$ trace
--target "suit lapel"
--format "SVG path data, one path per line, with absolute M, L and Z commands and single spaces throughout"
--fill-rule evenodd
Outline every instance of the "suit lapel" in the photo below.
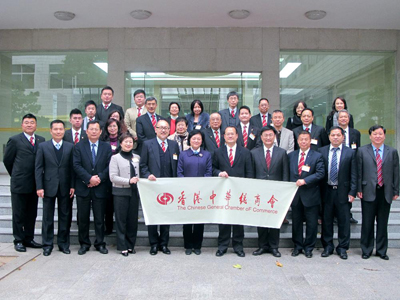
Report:
M 48 145 L 46 145 L 51 156 L 57 165 L 59 165 L 59 163 L 55 152 L 55 148 L 51 139 L 47 144 Z
M 273 170 L 276 164 L 277 158 L 276 158 L 278 154 L 277 153 L 276 149 L 273 149 L 278 147 L 274 147 L 272 148 L 272 152 L 270 166 L 269 171 L 266 167 L 266 157 L 264 157 L 264 159 L 265 163 L 262 165 L 265 165 L 265 169 L 268 170 L 268 174 L 271 170 Z M 261 149 L 264 149 L 262 146 Z
M 388 146 L 384 145 L 384 154 L 383 158 L 382 163 L 383 164 L 388 156 L 389 152 L 390 151 Z
M 218 149 L 218 146 L 214 136 L 213 129 L 211 128 L 207 128 L 207 132 L 211 140 L 215 145 Z M 220 146 L 221 144 L 221 136 L 220 138 Z
M 236 149 L 236 151 L 233 164 L 232 166 L 233 166 L 239 161 L 241 154 L 242 150 L 241 152 L 242 148 L 237 146 Z
M 87 155 L 88 159 L 90 162 L 92 166 L 93 167 L 94 167 L 92 157 L 91 149 L 90 144 L 88 138 L 85 142 L 84 140 L 85 145 L 84 143 L 84 148 Z M 96 159 L 97 161 L 97 156 Z
M 375 163 L 376 165 L 376 157 L 373 150 L 372 145 L 373 144 L 369 144 L 367 148 L 367 152 L 370 154 L 373 159 L 373 160 Z
M 157 165 L 159 169 L 161 168 L 160 161 L 160 147 L 158 143 L 157 139 L 153 139 L 152 146 L 150 149 L 153 151 L 153 154 L 155 158 Z

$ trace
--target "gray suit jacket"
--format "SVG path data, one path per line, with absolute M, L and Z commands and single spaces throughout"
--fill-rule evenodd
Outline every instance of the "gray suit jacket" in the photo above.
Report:
M 377 175 L 377 170 L 376 159 L 371 143 L 362 147 L 358 148 L 357 154 L 358 174 L 357 191 L 363 193 L 363 200 L 369 202 L 374 201 L 376 197 Z M 394 195 L 399 195 L 399 160 L 398 151 L 391 147 L 384 145 L 384 149 L 382 165 L 382 172 L 384 184 L 384 192 L 386 201 L 390 204 Z
M 221 126 L 221 132 L 223 133 L 225 130 L 229 125 L 229 121 L 230 115 L 229 108 L 219 111 L 219 113 L 221 116 L 222 123 Z M 235 116 L 235 123 L 234 127 L 236 127 L 240 124 L 239 115 L 239 109 L 238 107 Z
M 279 147 L 285 150 L 286 150 L 287 154 L 288 154 L 293 151 L 294 151 L 294 139 L 293 132 L 290 130 L 286 128 L 282 127 L 281 134 L 280 143 Z M 275 137 L 274 145 L 278 147 L 277 139 Z

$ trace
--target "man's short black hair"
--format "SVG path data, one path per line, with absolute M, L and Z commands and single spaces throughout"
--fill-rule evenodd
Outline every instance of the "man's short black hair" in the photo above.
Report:
M 269 105 L 269 100 L 266 98 L 262 98 L 259 100 L 259 104 L 260 104 L 262 100 L 266 100 L 268 103 Z
M 369 128 L 369 135 L 371 135 L 373 131 L 378 130 L 376 129 L 381 129 L 385 132 L 383 133 L 386 134 L 386 129 L 381 125 L 373 125 L 373 126 Z
M 112 87 L 108 86 L 106 86 L 102 88 L 101 93 L 102 94 L 104 90 L 111 90 L 112 94 L 113 95 L 114 95 L 114 91 Z
M 277 135 L 277 131 L 276 130 L 273 126 L 267 125 L 268 126 L 264 126 L 261 130 L 260 135 L 261 136 L 263 132 L 268 131 L 273 131 L 275 135 Z
M 37 120 L 36 116 L 30 113 L 26 114 L 22 117 L 22 121 L 23 123 L 24 119 L 35 119 L 36 123 L 37 121 Z
M 330 128 L 328 132 L 328 134 L 329 136 L 333 129 L 334 130 L 340 130 L 342 135 L 343 135 L 344 137 L 345 133 L 344 129 L 338 126 L 334 126 Z
M 81 115 L 82 117 L 82 112 L 77 108 L 75 108 L 71 110 L 69 115 L 71 119 L 72 115 L 77 114 Z
M 231 96 L 236 96 L 239 100 L 239 97 L 237 93 L 238 92 L 232 91 L 227 94 L 227 99 L 228 101 Z
M 92 100 L 88 100 L 85 104 L 85 109 L 90 105 L 94 105 L 97 110 L 97 106 L 96 103 Z
M 52 129 L 53 124 L 63 124 L 64 129 L 65 128 L 65 124 L 62 120 L 56 119 L 57 120 L 53 120 L 50 124 L 50 129 Z
M 134 92 L 134 97 L 139 94 L 143 94 L 145 98 L 146 96 L 146 94 L 144 90 L 143 89 L 139 89 Z
M 309 111 L 313 114 L 311 115 L 314 116 L 314 111 L 310 108 L 304 108 L 302 112 L 301 113 L 302 116 L 303 112 L 308 111 Z
M 251 114 L 251 110 L 250 109 L 248 106 L 241 106 L 239 109 L 239 114 L 242 109 L 246 109 L 249 113 L 250 114 Z

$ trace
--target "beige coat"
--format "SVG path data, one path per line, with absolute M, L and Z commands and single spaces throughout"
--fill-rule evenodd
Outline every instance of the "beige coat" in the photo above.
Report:
M 136 106 L 126 110 L 124 120 L 130 134 L 135 138 L 137 138 L 136 127 L 136 120 L 138 116 L 137 115 L 137 108 Z M 142 107 L 141 115 L 142 115 L 148 112 L 145 106 Z

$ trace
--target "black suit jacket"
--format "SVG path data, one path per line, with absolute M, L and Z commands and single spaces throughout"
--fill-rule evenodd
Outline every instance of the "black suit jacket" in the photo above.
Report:
M 116 110 L 120 112 L 122 121 L 124 118 L 124 112 L 121 106 L 118 105 L 111 102 L 107 110 L 105 110 L 103 105 L 101 102 L 98 106 L 97 104 L 96 114 L 95 116 L 97 120 L 99 120 L 103 122 L 103 124 L 108 121 L 108 117 L 111 112 Z
M 11 178 L 11 193 L 36 193 L 35 174 L 35 159 L 38 147 L 45 139 L 40 136 L 35 134 L 35 146 L 32 146 L 23 133 L 21 133 L 13 136 L 8 140 L 4 155 L 3 162 Z
M 327 132 L 328 132 L 331 127 L 333 127 L 333 116 L 329 114 L 327 117 L 326 121 L 326 125 L 325 128 Z M 348 126 L 351 128 L 354 128 L 354 124 L 353 117 L 350 113 L 350 118 Z
M 347 147 L 342 147 L 339 165 L 338 180 L 338 197 L 339 203 L 348 203 L 348 195 L 356 197 L 357 187 L 357 174 L 356 155 L 355 151 Z M 322 191 L 322 195 L 325 195 L 326 190 L 328 182 L 329 169 L 329 155 L 330 145 L 322 147 L 318 150 L 322 155 L 324 161 L 325 169 L 325 176 L 321 184 Z
M 325 168 L 322 156 L 319 152 L 310 149 L 307 156 L 305 160 L 304 166 L 309 166 L 310 168 L 309 172 L 302 171 L 301 176 L 299 175 L 298 168 L 299 156 L 300 150 L 296 150 L 292 152 L 288 155 L 289 159 L 290 177 L 290 182 L 295 182 L 299 179 L 303 179 L 306 181 L 306 185 L 300 186 L 293 200 L 292 205 L 297 205 L 298 201 L 301 200 L 304 206 L 307 207 L 318 205 L 321 203 L 321 198 L 319 185 L 321 180 L 323 180 L 325 173 Z
M 248 124 L 249 127 L 248 132 L 247 149 L 252 150 L 253 148 L 260 147 L 262 146 L 262 142 L 260 136 L 260 129 L 251 124 Z M 243 147 L 244 147 L 244 142 L 242 129 L 240 124 L 235 128 L 237 128 L 238 134 L 237 144 Z M 251 138 L 251 134 L 253 134 L 254 138 L 254 139 Z
M 37 190 L 44 189 L 44 193 L 45 197 L 56 197 L 59 188 L 62 196 L 68 196 L 70 189 L 75 187 L 73 165 L 73 152 L 74 144 L 64 141 L 62 145 L 62 159 L 58 162 L 52 140 L 40 144 L 37 152 L 35 164 L 36 188 Z
M 112 154 L 110 145 L 102 141 L 99 141 L 95 163 L 93 166 L 90 144 L 88 139 L 87 139 L 75 145 L 73 155 L 73 167 L 76 174 L 75 187 L 75 195 L 82 197 L 86 197 L 89 195 L 90 189 L 93 189 L 97 198 L 107 198 L 111 192 L 109 186 L 109 164 Z M 90 188 L 88 187 L 90 179 L 94 175 L 98 175 L 102 182 L 98 186 Z
M 289 163 L 287 155 L 285 150 L 281 148 L 274 146 L 272 149 L 272 153 L 270 166 L 269 170 L 267 167 L 266 160 L 264 153 L 264 147 L 254 148 L 256 149 L 251 150 L 251 154 L 254 172 L 254 178 L 259 179 L 271 180 L 282 181 L 289 181 Z
M 250 124 L 251 124 L 255 127 L 259 128 L 260 130 L 263 126 L 262 124 L 262 120 L 260 114 L 260 113 L 257 114 L 252 116 L 250 120 Z M 267 125 L 270 125 L 272 122 L 272 117 L 270 113 L 267 113 L 268 117 L 267 118 Z
M 361 147 L 361 136 L 359 131 L 355 129 L 348 127 L 349 135 L 349 147 L 356 151 L 357 151 L 358 148 Z M 354 144 L 356 145 L 356 149 L 354 149 L 352 148 L 352 144 Z
M 67 129 L 69 130 L 66 130 L 64 135 L 63 140 L 71 143 L 74 144 L 74 141 L 75 137 L 73 137 L 72 133 L 72 129 Z M 87 139 L 87 135 L 85 130 L 82 128 L 79 141 L 81 141 L 85 139 Z
M 205 128 L 204 130 L 203 128 L 204 138 L 204 149 L 210 152 L 211 156 L 213 156 L 214 151 L 218 148 L 214 135 L 212 128 Z M 224 145 L 225 141 L 224 140 L 224 136 L 222 131 L 220 130 L 219 138 L 220 140 L 220 146 Z
M 329 144 L 329 141 L 328 136 L 324 128 L 320 126 L 313 124 L 312 123 L 311 132 L 311 139 L 313 139 L 317 140 L 317 144 L 311 144 L 311 149 L 315 151 L 316 151 L 320 148 Z M 295 150 L 298 150 L 299 148 L 297 141 L 299 135 L 303 130 L 303 126 L 296 127 L 298 128 L 293 129 L 294 138 L 295 142 Z
M 141 177 L 146 179 L 152 174 L 156 177 L 161 177 L 160 151 L 162 151 L 160 146 L 156 138 L 145 141 L 143 145 L 142 154 L 140 158 L 140 171 Z M 177 168 L 179 152 L 179 147 L 178 143 L 172 140 L 166 139 L 170 156 L 172 173 L 172 177 L 177 177 Z
M 226 144 L 214 151 L 212 166 L 213 164 L 213 176 L 218 176 L 220 172 L 226 171 L 229 176 L 245 178 L 253 178 L 253 168 L 251 159 L 251 155 L 249 150 L 239 145 L 236 146 L 236 152 L 233 164 L 233 166 L 230 165 L 229 158 L 227 153 L 227 149 Z
M 136 119 L 136 131 L 138 139 L 138 141 L 137 139 L 138 145 L 136 150 L 140 155 L 142 147 L 142 146 L 145 141 L 148 140 L 155 138 L 156 136 L 155 130 L 151 122 L 149 115 L 146 113 Z M 163 120 L 165 119 L 160 116 L 161 115 L 155 114 L 157 123 L 159 120 Z

